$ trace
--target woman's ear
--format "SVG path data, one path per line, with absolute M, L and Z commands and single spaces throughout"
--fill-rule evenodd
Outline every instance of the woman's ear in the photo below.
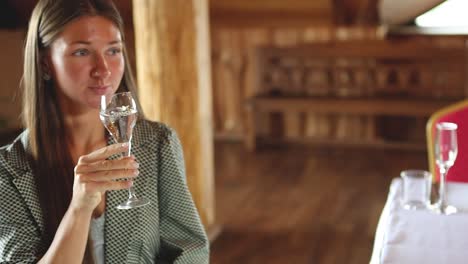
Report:
M 41 61 L 42 73 L 42 77 L 45 81 L 49 81 L 52 79 L 50 63 L 49 58 L 47 55 L 43 55 Z

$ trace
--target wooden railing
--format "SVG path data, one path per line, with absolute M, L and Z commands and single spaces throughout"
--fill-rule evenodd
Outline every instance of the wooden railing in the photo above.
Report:
M 272 141 L 310 141 L 318 143 L 349 144 L 394 147 L 424 147 L 424 143 L 404 136 L 405 131 L 398 132 L 399 141 L 391 141 L 380 133 L 381 117 L 393 118 L 404 131 L 407 126 L 418 124 L 423 126 L 426 118 L 439 108 L 465 97 L 467 93 L 466 53 L 464 48 L 447 48 L 426 44 L 380 41 L 364 41 L 362 42 L 338 42 L 331 44 L 314 44 L 290 47 L 261 47 L 257 48 L 256 83 L 258 93 L 247 100 L 247 116 L 248 120 L 246 144 L 249 149 L 255 149 L 259 138 Z M 258 131 L 259 118 L 268 119 L 270 131 Z M 313 126 L 325 124 L 325 133 L 315 133 L 309 132 L 319 129 Z M 339 125 L 354 119 L 355 128 Z M 424 132 L 422 128 L 420 138 L 424 138 Z M 280 136 L 272 130 L 281 131 Z M 398 123 L 398 119 L 407 121 L 406 125 L 403 121 Z M 289 131 L 283 131 L 286 126 Z

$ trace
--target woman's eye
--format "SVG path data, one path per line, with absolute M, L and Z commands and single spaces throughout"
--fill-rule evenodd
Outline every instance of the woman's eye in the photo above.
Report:
M 121 49 L 119 48 L 112 48 L 110 49 L 109 49 L 108 53 L 111 55 L 116 55 L 120 53 L 121 53 Z
M 78 50 L 74 52 L 73 53 L 74 56 L 84 56 L 88 54 L 89 53 L 88 51 L 84 49 L 79 49 L 81 50 Z

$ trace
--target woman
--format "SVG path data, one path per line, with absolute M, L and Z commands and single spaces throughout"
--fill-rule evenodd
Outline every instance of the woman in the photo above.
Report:
M 33 11 L 29 26 L 25 49 L 23 88 L 23 117 L 26 130 L 12 144 L 0 149 L 0 183 L 2 204 L 0 211 L 0 262 L 43 263 L 164 263 L 208 263 L 209 253 L 207 238 L 186 185 L 184 167 L 179 141 L 174 131 L 162 124 L 139 120 L 135 126 L 132 143 L 133 156 L 119 159 L 112 157 L 130 147 L 125 144 L 115 144 L 107 134 L 99 118 L 99 104 L 101 95 L 134 90 L 134 83 L 125 50 L 122 19 L 110 0 L 40 0 Z M 129 210 L 117 210 L 115 206 L 127 198 L 127 190 L 135 182 L 136 193 L 151 200 L 151 205 Z M 114 181 L 121 178 L 132 179 L 127 181 Z M 91 228 L 93 236 L 88 235 Z

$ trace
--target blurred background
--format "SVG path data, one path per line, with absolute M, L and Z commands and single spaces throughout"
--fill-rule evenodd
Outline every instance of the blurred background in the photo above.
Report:
M 168 122 L 179 130 L 187 158 L 200 157 L 188 163 L 189 184 L 212 240 L 212 263 L 367 263 L 370 258 L 376 226 L 387 195 L 390 181 L 406 168 L 427 169 L 425 124 L 431 113 L 444 106 L 465 98 L 467 93 L 466 68 L 466 45 L 468 21 L 461 11 L 468 7 L 464 0 L 387 1 L 369 0 L 200 0 L 172 1 L 114 0 L 125 20 L 128 51 L 140 84 L 145 74 L 139 60 L 146 53 L 142 49 L 145 34 L 153 34 L 151 20 L 135 23 L 145 3 L 155 9 L 153 20 L 179 22 L 181 31 L 169 30 L 158 38 L 162 42 L 167 35 L 176 39 L 188 30 L 193 38 L 175 40 L 174 45 L 195 39 L 207 31 L 208 42 L 188 51 L 195 58 L 202 52 L 210 61 L 194 65 L 196 79 L 208 79 L 209 86 L 189 88 L 201 92 L 210 100 L 192 99 L 183 92 L 172 94 L 176 107 L 186 103 L 195 104 L 194 110 L 209 112 L 207 122 L 197 123 L 210 132 L 200 133 L 199 144 L 192 145 L 189 136 L 191 129 Z M 0 143 L 5 144 L 21 131 L 19 85 L 22 73 L 22 50 L 28 22 L 35 0 L 1 0 L 0 5 Z M 146 95 L 146 105 L 158 104 L 163 113 L 165 103 Z M 147 67 L 167 68 L 171 61 L 166 59 Z M 149 116 L 165 122 L 172 118 L 160 118 L 149 111 Z M 176 120 L 192 119 L 192 116 L 173 116 Z M 149 94 L 147 88 L 141 88 L 140 94 Z M 165 82 L 166 90 L 171 88 L 170 82 Z M 166 53 L 162 44 L 158 52 Z M 180 72 L 178 78 L 185 78 L 184 72 Z M 181 45 L 177 49 L 191 49 Z M 184 63 L 182 55 L 177 62 Z M 193 147 L 199 151 L 192 155 Z

